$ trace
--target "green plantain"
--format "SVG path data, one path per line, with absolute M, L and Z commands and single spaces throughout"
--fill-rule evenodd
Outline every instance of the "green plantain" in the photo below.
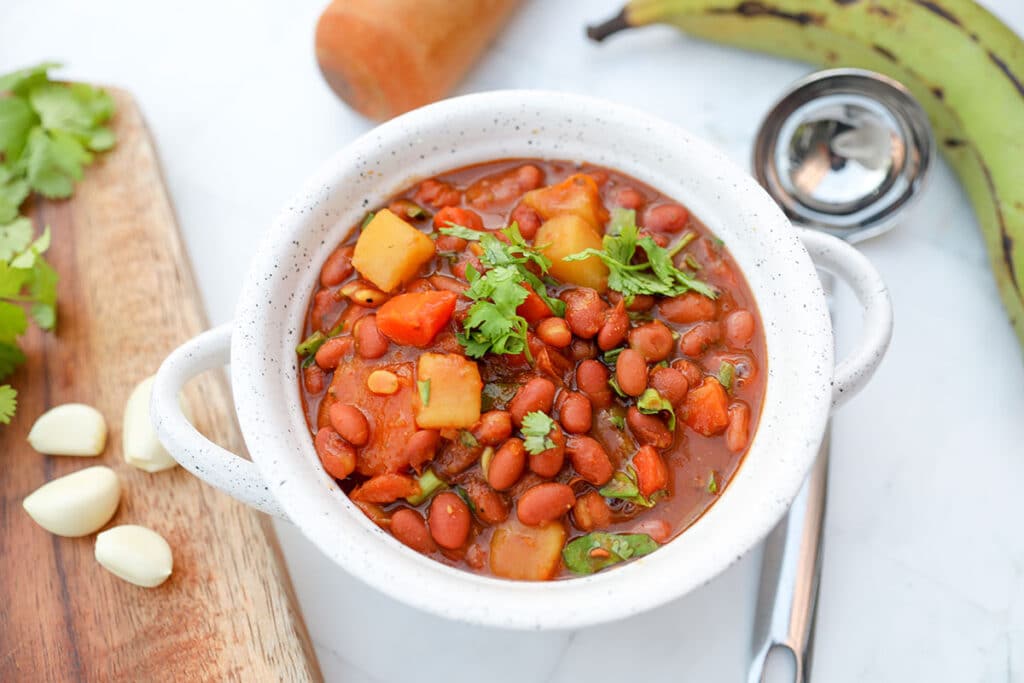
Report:
M 656 23 L 673 24 L 691 35 L 731 45 L 830 66 L 861 67 L 884 73 L 906 84 L 928 112 L 938 144 L 966 187 L 985 237 L 997 284 L 1019 339 L 1024 346 L 1024 43 L 1012 30 L 971 0 L 633 0 L 613 19 L 587 30 L 590 37 L 598 41 L 622 29 Z

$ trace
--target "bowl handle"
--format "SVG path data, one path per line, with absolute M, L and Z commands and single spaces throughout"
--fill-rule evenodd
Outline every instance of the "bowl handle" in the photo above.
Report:
M 816 266 L 825 269 L 842 279 L 851 287 L 863 310 L 863 329 L 856 347 L 835 366 L 832 382 L 832 404 L 834 409 L 839 407 L 861 390 L 874 373 L 888 348 L 892 333 L 893 319 L 892 304 L 886 287 L 878 271 L 863 254 L 847 243 L 835 237 L 809 229 L 798 228 L 800 237 Z
M 226 324 L 200 334 L 174 350 L 159 367 L 153 387 L 150 407 L 151 419 L 159 439 L 170 454 L 186 469 L 205 482 L 227 493 L 238 500 L 268 514 L 287 519 L 255 464 L 215 444 L 195 429 L 185 416 L 178 398 L 183 386 L 192 378 L 204 371 L 223 367 L 230 362 L 231 324 Z

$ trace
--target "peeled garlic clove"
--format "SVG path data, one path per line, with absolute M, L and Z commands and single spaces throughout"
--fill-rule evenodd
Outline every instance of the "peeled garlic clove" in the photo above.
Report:
M 131 393 L 125 407 L 123 423 L 123 449 L 126 462 L 147 472 L 157 472 L 174 467 L 177 463 L 164 448 L 157 437 L 150 418 L 150 398 L 155 377 L 150 377 L 139 383 Z
M 110 529 L 99 534 L 96 539 L 95 548 L 95 559 L 106 569 L 121 579 L 142 587 L 154 587 L 163 583 L 172 573 L 173 561 L 170 547 L 164 538 L 156 532 L 145 527 L 134 525 L 122 525 Z
M 58 406 L 46 412 L 35 421 L 28 436 L 28 442 L 38 452 L 51 455 L 94 456 L 99 454 L 104 450 L 107 434 L 107 426 L 101 413 L 93 407 L 84 404 L 70 403 Z
M 36 523 L 51 533 L 68 537 L 78 537 L 94 533 L 111 519 L 118 506 L 121 490 L 119 480 L 112 469 L 102 466 L 95 466 L 81 470 L 46 483 L 24 499 L 23 507 Z

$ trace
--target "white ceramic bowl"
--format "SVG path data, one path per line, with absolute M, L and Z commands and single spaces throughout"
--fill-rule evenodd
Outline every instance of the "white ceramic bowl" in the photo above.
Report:
M 783 515 L 814 460 L 830 409 L 856 392 L 870 376 L 885 351 L 891 331 L 891 304 L 878 274 L 858 252 L 832 237 L 795 230 L 764 191 L 720 152 L 680 128 L 630 108 L 576 95 L 530 91 L 503 91 L 456 98 L 416 110 L 370 131 L 334 156 L 283 211 L 263 241 L 244 286 L 234 323 L 203 334 L 174 351 L 159 370 L 153 393 L 152 416 L 161 441 L 182 465 L 214 486 L 259 509 L 289 519 L 333 561 L 368 584 L 408 604 L 453 619 L 495 626 L 536 629 L 577 627 L 626 617 L 679 597 L 711 579 L 756 545 Z M 621 567 L 586 577 L 542 583 L 519 582 L 479 576 L 443 565 L 410 550 L 364 517 L 320 466 L 300 405 L 295 349 L 320 265 L 366 211 L 419 179 L 468 164 L 513 157 L 583 160 L 623 171 L 686 205 L 724 240 L 749 282 L 766 328 L 768 378 L 763 411 L 749 453 L 721 497 L 690 529 L 655 553 Z M 196 373 L 229 363 L 238 417 L 253 462 L 239 458 L 204 439 L 183 417 L 176 398 L 182 385 Z M 832 330 L 823 294 L 808 252 L 851 284 L 865 310 L 864 330 L 856 351 L 834 369 Z

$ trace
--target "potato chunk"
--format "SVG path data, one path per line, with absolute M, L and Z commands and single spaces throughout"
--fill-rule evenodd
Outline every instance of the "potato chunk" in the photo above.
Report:
M 572 214 L 580 217 L 597 232 L 602 232 L 605 223 L 608 219 L 608 213 L 601 200 L 599 189 L 593 178 L 586 174 L 573 174 L 560 183 L 528 192 L 523 197 L 522 202 L 537 211 L 544 220 L 567 214 Z
M 490 545 L 490 568 L 495 575 L 502 578 L 520 580 L 547 580 L 552 578 L 560 566 L 561 554 L 566 537 L 566 530 L 561 521 L 548 522 L 532 528 L 523 524 L 512 514 L 506 522 L 495 528 Z
M 421 267 L 435 255 L 434 243 L 425 235 L 387 209 L 382 209 L 376 213 L 363 230 L 356 244 L 352 260 L 354 266 L 362 276 L 384 291 L 389 292 L 415 276 Z
M 599 292 L 607 290 L 608 268 L 598 257 L 592 256 L 582 261 L 563 261 L 564 257 L 580 252 L 587 248 L 602 249 L 602 240 L 597 231 L 578 215 L 572 214 L 561 214 L 548 220 L 541 225 L 535 238 L 535 242 L 552 262 L 549 273 L 554 277 L 565 282 L 591 288 Z
M 474 361 L 456 354 L 425 353 L 419 358 L 417 377 L 419 383 L 429 382 L 420 394 L 429 398 L 425 404 L 421 397 L 417 399 L 417 423 L 420 428 L 440 429 L 445 428 L 470 428 L 479 421 L 481 410 L 481 391 L 483 386 L 477 365 Z

